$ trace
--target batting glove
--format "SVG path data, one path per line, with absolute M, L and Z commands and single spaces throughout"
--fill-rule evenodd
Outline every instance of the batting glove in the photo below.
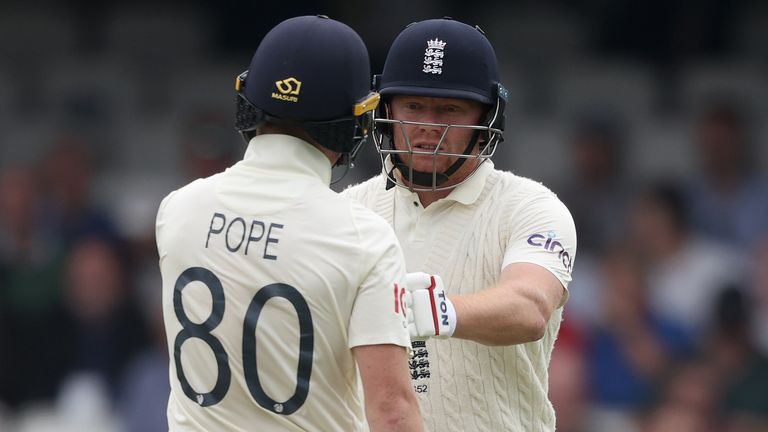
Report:
M 412 339 L 424 339 L 429 337 L 446 338 L 451 337 L 455 331 L 457 318 L 454 306 L 445 294 L 444 285 L 439 275 L 431 275 L 421 272 L 407 274 L 406 279 L 407 290 L 410 294 L 406 300 L 407 314 L 410 335 Z

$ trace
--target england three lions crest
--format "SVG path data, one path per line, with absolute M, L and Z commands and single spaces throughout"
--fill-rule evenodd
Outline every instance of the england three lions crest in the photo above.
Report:
M 425 51 L 423 69 L 423 73 L 442 74 L 442 69 L 444 53 L 444 50 L 446 43 L 436 38 L 433 40 L 427 40 L 427 48 Z

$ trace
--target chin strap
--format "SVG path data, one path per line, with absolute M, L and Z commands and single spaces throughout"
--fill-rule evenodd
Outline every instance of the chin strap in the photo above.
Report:
M 459 157 L 446 171 L 441 173 L 412 170 L 401 159 L 398 154 L 392 153 L 391 158 L 393 163 L 393 167 L 388 174 L 387 179 L 386 190 L 390 189 L 396 184 L 391 180 L 394 174 L 394 170 L 397 169 L 403 177 L 409 179 L 410 183 L 420 186 L 429 187 L 436 187 L 446 182 L 450 177 L 454 173 L 466 162 L 467 158 Z M 475 130 L 462 155 L 469 155 L 477 142 L 480 134 L 480 130 Z

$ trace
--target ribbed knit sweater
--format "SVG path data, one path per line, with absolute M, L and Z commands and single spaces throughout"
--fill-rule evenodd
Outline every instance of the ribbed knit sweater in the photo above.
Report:
M 554 431 L 556 415 L 548 398 L 548 366 L 562 317 L 562 306 L 552 313 L 543 338 L 534 342 L 508 346 L 487 346 L 472 341 L 457 339 L 437 340 L 431 339 L 425 343 L 415 342 L 415 356 L 411 361 L 412 375 L 427 429 L 431 431 Z M 531 203 L 542 199 L 559 201 L 547 188 L 534 181 L 494 169 L 489 175 L 477 200 L 469 205 L 461 205 L 454 210 L 450 219 L 443 221 L 440 233 L 425 259 L 422 271 L 441 275 L 449 296 L 471 294 L 494 285 L 500 276 L 505 252 L 519 229 L 515 225 L 523 211 L 527 220 L 537 218 L 528 209 Z M 385 177 L 381 175 L 346 190 L 344 194 L 368 207 L 393 225 L 395 189 L 385 190 Z M 557 214 L 572 231 L 573 222 L 563 205 L 564 214 Z M 575 230 L 571 252 L 571 258 L 575 253 Z M 555 258 L 557 254 L 545 252 L 545 257 Z M 569 270 L 564 285 L 570 281 Z

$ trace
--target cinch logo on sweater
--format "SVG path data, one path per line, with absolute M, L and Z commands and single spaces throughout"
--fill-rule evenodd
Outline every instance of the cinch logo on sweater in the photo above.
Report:
M 554 239 L 556 235 L 554 231 L 550 231 L 545 234 L 535 233 L 529 236 L 527 240 L 528 244 L 536 247 L 540 247 L 546 250 L 557 254 L 558 257 L 562 262 L 566 270 L 570 273 L 572 269 L 572 259 L 569 253 L 565 249 L 565 247 L 558 241 Z

